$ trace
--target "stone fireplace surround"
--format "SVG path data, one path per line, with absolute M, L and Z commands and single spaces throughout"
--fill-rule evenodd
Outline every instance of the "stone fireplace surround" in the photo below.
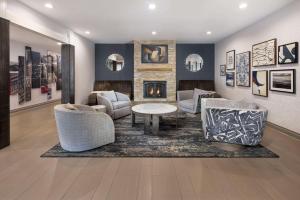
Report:
M 137 41 L 137 39 L 134 43 L 134 97 L 134 101 L 176 101 L 176 40 L 141 40 Z M 157 44 L 159 45 L 164 44 L 168 44 L 168 64 L 148 64 L 141 63 L 141 48 L 142 44 Z M 144 81 L 166 81 L 167 85 L 166 98 L 144 98 Z

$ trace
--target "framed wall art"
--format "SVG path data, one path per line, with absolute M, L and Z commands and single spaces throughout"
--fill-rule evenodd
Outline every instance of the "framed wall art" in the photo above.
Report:
M 269 75 L 270 79 L 269 84 L 270 82 L 270 90 L 273 91 L 283 92 L 290 93 L 294 93 L 297 91 L 295 90 L 296 84 L 295 73 L 295 69 L 289 69 L 285 70 L 270 70 Z
M 256 44 L 252 46 L 252 67 L 267 66 L 276 65 L 276 51 L 277 39 L 273 39 L 260 43 Z
M 250 51 L 246 51 L 248 52 L 241 53 L 236 55 L 236 84 L 237 86 L 250 87 Z
M 268 97 L 268 71 L 266 70 L 262 71 L 253 71 L 252 74 L 252 94 L 255 95 L 266 97 Z
M 142 63 L 159 64 L 168 63 L 168 45 L 148 45 L 142 44 L 141 49 L 141 54 L 142 52 L 141 59 Z
M 220 65 L 220 76 L 226 76 L 226 65 Z
M 278 46 L 278 64 L 289 64 L 298 63 L 298 42 L 294 42 L 294 43 L 285 44 L 280 46 Z
M 226 86 L 234 87 L 235 85 L 235 72 L 226 72 Z
M 226 70 L 234 70 L 235 68 L 235 50 L 230 50 L 232 51 L 228 51 L 226 54 Z

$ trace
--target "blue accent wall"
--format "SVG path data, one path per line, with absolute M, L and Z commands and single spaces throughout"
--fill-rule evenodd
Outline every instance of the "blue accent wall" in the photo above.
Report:
M 214 80 L 215 51 L 215 45 L 213 44 L 177 44 L 176 47 L 176 70 L 177 86 L 179 81 L 180 80 Z M 190 54 L 198 54 L 202 57 L 204 61 L 204 65 L 202 69 L 200 71 L 196 72 L 192 72 L 188 71 L 185 67 L 185 63 L 186 57 Z
M 133 61 L 134 55 L 134 45 L 132 44 L 95 44 L 95 79 L 98 80 L 133 80 L 133 71 L 134 65 Z M 108 57 L 110 55 L 116 53 L 121 55 L 124 57 L 125 63 L 123 70 L 122 70 L 118 72 L 114 72 L 108 69 L 105 64 Z

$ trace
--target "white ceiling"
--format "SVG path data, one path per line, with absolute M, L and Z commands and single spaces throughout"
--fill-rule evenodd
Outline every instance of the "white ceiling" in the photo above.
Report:
M 44 0 L 20 0 L 20 1 L 68 27 L 74 31 L 95 42 L 100 43 L 122 43 L 129 42 L 136 39 L 173 39 L 183 43 L 208 43 L 218 41 L 256 22 L 279 9 L 292 2 L 294 0 Z M 244 2 L 248 3 L 248 8 L 244 10 L 239 10 L 239 3 Z M 149 3 L 156 3 L 156 10 L 152 11 L 147 8 Z M 54 8 L 50 9 L 45 8 L 44 4 L 49 1 L 53 4 Z M 152 37 L 151 33 L 153 30 L 157 31 L 157 35 Z M 87 30 L 91 31 L 90 36 L 83 33 Z M 212 31 L 212 35 L 205 35 L 208 30 Z

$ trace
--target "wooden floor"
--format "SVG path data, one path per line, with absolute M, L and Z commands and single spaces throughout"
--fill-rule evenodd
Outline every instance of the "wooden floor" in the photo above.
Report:
M 293 200 L 300 199 L 300 141 L 270 128 L 266 129 L 263 144 L 270 149 L 280 155 L 280 159 L 210 159 L 188 158 L 183 159 L 175 158 L 56 158 L 41 159 L 39 156 L 58 142 L 53 112 L 53 105 L 16 114 L 11 117 L 11 146 L 0 151 L 0 200 L 18 199 L 23 200 L 65 199 L 74 200 L 78 199 L 85 200 L 91 199 L 100 200 L 104 199 L 125 200 L 146 200 L 150 199 L 161 200 L 193 199 L 218 200 L 252 200 L 256 199 L 267 200 L 271 199 L 284 200 Z

